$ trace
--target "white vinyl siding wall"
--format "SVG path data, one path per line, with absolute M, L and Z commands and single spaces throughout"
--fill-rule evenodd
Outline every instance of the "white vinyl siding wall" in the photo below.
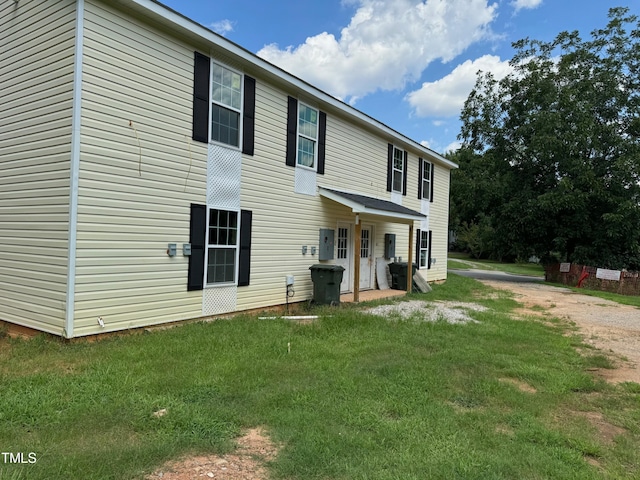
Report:
M 0 4 L 0 248 L 3 256 L 0 265 L 0 319 L 60 335 L 64 330 L 68 248 L 71 130 L 73 86 L 75 1 L 25 1 L 2 0 Z
M 205 203 L 206 185 L 206 145 L 192 141 L 193 48 L 101 2 L 87 2 L 85 18 L 83 105 L 81 139 L 81 164 L 79 184 L 75 333 L 81 335 L 199 317 L 202 309 L 202 292 L 186 292 L 188 257 L 182 256 L 182 244 L 189 242 L 190 203 Z M 178 243 L 177 255 L 171 258 L 166 253 L 168 243 Z M 103 317 L 105 330 L 98 329 L 97 316 Z

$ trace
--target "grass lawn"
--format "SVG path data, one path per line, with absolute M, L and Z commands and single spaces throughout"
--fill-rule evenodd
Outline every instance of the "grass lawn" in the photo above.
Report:
M 593 368 L 611 365 L 600 352 L 587 348 L 560 320 L 551 324 L 511 318 L 516 301 L 471 279 L 452 275 L 429 294 L 411 294 L 410 299 L 472 301 L 488 307 L 488 311 L 470 313 L 479 322 L 460 325 L 383 318 L 363 313 L 359 307 L 346 304 L 339 309 L 316 309 L 323 317 L 314 324 L 303 325 L 284 320 L 260 320 L 249 316 L 85 343 L 66 344 L 43 336 L 29 341 L 0 339 L 0 452 L 35 452 L 37 463 L 17 465 L 0 462 L 0 479 L 139 479 L 168 460 L 189 453 L 228 452 L 243 428 L 262 426 L 283 449 L 268 466 L 273 479 L 631 479 L 640 477 L 640 384 L 607 385 L 593 376 Z M 167 408 L 167 415 L 156 418 L 153 412 Z
M 448 268 L 459 269 L 473 269 L 496 270 L 521 275 L 544 276 L 544 270 L 542 265 L 530 263 L 504 263 L 486 259 L 479 260 L 470 258 L 468 254 L 453 252 L 448 252 Z

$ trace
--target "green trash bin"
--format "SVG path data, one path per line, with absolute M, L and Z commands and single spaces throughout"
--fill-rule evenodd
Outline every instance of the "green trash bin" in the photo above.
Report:
M 343 277 L 344 267 L 338 265 L 316 264 L 309 267 L 313 284 L 313 300 L 315 304 L 335 305 L 339 305 L 340 301 L 340 285 Z
M 400 290 L 407 290 L 407 284 L 408 262 L 394 262 L 389 264 L 389 270 L 391 274 L 392 278 L 392 284 L 390 288 Z M 411 279 L 417 270 L 417 264 L 413 263 L 412 266 L 412 270 Z

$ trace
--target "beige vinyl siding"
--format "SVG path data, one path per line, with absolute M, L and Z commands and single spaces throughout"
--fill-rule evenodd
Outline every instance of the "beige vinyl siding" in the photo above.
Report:
M 295 295 L 290 301 L 302 301 L 311 298 L 313 286 L 308 267 L 319 262 L 318 255 L 310 255 L 311 246 L 319 247 L 319 228 L 329 228 L 337 231 L 337 224 L 341 221 L 353 223 L 354 215 L 349 208 L 325 198 L 294 193 L 295 169 L 285 165 L 287 104 L 287 92 L 258 80 L 256 88 L 256 134 L 255 157 L 243 157 L 241 207 L 253 211 L 251 286 L 238 288 L 238 309 L 253 309 L 285 302 L 285 278 L 289 273 L 295 276 Z M 326 175 L 317 175 L 317 186 L 342 189 L 383 198 L 390 198 L 386 188 L 387 154 L 387 141 L 328 112 L 327 121 Z M 384 252 L 384 233 L 397 234 L 397 256 L 408 257 L 408 223 L 394 223 L 380 217 L 361 215 L 361 221 L 374 227 L 374 257 L 382 257 Z M 409 208 L 420 210 L 416 192 L 416 201 Z M 417 156 L 415 162 L 415 184 L 417 187 Z M 303 255 L 301 246 L 308 246 L 308 253 Z
M 86 5 L 85 24 L 83 102 L 81 138 L 81 163 L 79 185 L 75 325 L 76 336 L 200 317 L 202 309 L 202 292 L 186 292 L 188 258 L 182 255 L 182 244 L 189 242 L 190 203 L 205 203 L 206 185 L 206 145 L 192 141 L 193 48 L 144 22 L 113 9 L 106 3 L 88 1 Z M 169 257 L 166 252 L 168 243 L 177 243 L 178 251 L 176 257 Z M 100 315 L 106 324 L 105 330 L 98 329 L 97 319 Z
M 69 214 L 69 193 L 75 21 L 75 1 L 41 1 L 19 2 L 4 0 L 0 2 L 0 156 L 0 247 L 3 257 L 0 267 L 0 319 L 60 335 L 64 329 L 67 273 Z
M 429 270 L 427 277 L 429 281 L 442 280 L 447 278 L 448 236 L 449 204 L 449 193 L 450 171 L 449 169 L 436 165 L 434 171 L 434 200 L 430 207 L 430 219 L 429 228 L 433 231 L 432 248 L 432 256 L 436 261 Z

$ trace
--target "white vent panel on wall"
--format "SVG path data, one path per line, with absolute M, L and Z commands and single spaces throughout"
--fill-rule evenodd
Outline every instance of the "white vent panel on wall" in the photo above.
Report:
M 426 218 L 422 220 L 421 221 L 421 227 L 419 227 L 423 230 L 429 230 L 429 222 L 430 206 L 430 202 L 427 200 L 422 200 L 421 203 L 421 213 L 428 216 Z
M 202 312 L 203 316 L 217 315 L 236 311 L 237 305 L 237 288 L 234 284 L 233 286 L 225 286 L 210 288 L 205 288 L 203 292 L 203 297 Z
M 240 151 L 231 149 L 216 145 L 209 145 L 207 174 L 208 178 L 207 183 L 207 203 L 211 206 L 236 210 L 240 208 L 240 194 L 241 172 L 242 155 Z
M 394 192 L 392 192 L 390 201 L 398 205 L 402 205 L 402 197 L 403 197 L 402 193 Z
M 316 180 L 317 174 L 315 171 L 304 168 L 299 168 L 295 167 L 295 185 L 294 189 L 295 193 L 297 193 L 314 196 L 316 195 L 317 186 L 316 185 Z

